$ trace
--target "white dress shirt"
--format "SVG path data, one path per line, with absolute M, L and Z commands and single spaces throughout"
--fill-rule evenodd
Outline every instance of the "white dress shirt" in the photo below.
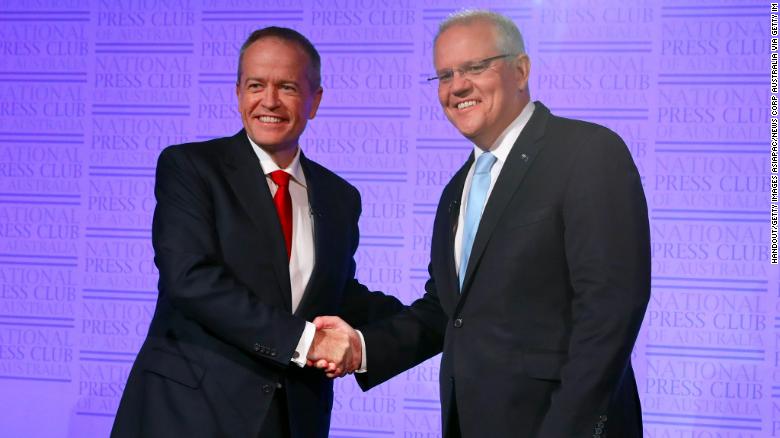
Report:
M 281 169 L 268 154 L 248 137 L 250 143 L 258 158 L 273 198 L 278 188 L 269 175 L 276 170 L 281 170 L 291 175 L 289 186 L 289 190 L 292 202 L 293 230 L 289 271 L 292 299 L 292 313 L 297 309 L 312 273 L 315 261 L 314 254 L 313 224 L 310 207 L 305 176 L 300 164 L 300 148 L 298 148 L 293 159 L 287 168 Z M 305 367 L 307 355 L 315 336 L 316 328 L 313 323 L 306 321 L 305 329 L 297 345 L 291 361 L 301 367 Z M 357 331 L 363 350 L 361 368 L 355 372 L 365 372 L 367 363 L 365 342 L 361 332 Z
M 496 140 L 489 150 L 497 159 L 490 171 L 490 183 L 487 195 L 482 210 L 487 203 L 497 179 L 515 142 L 531 117 L 535 107 L 534 103 L 530 101 L 521 112 Z M 474 167 L 477 160 L 485 151 L 474 145 L 474 160 L 468 172 L 464 185 L 460 206 L 454 249 L 455 272 L 460 272 L 460 268 L 462 249 L 464 218 L 468 200 L 468 196 L 474 172 Z
M 276 170 L 281 170 L 291 175 L 289 186 L 289 190 L 292 202 L 292 218 L 293 226 L 289 272 L 292 298 L 292 313 L 297 309 L 312 273 L 314 265 L 314 251 L 313 224 L 310 210 L 305 176 L 300 164 L 300 147 L 297 151 L 292 161 L 287 168 L 281 169 L 265 151 L 256 144 L 250 138 L 249 142 L 258 158 L 273 198 L 278 188 L 269 175 Z M 307 321 L 304 331 L 297 345 L 292 361 L 302 367 L 306 365 L 306 357 L 314 337 L 316 329 L 313 323 Z

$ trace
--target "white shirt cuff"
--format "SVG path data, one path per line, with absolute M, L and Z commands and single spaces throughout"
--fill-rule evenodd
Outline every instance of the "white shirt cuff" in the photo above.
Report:
M 301 367 L 306 367 L 307 356 L 316 333 L 316 327 L 313 323 L 306 321 L 306 325 L 297 345 L 294 353 L 290 361 Z
M 364 338 L 360 330 L 355 330 L 360 338 L 362 354 L 361 365 L 359 369 L 354 372 L 356 373 L 363 373 L 367 372 L 367 363 L 366 346 Z

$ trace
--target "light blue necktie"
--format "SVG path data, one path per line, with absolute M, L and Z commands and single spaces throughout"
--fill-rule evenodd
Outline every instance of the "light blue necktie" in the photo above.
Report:
M 461 262 L 459 272 L 459 282 L 462 289 L 470 255 L 483 210 L 490 185 L 490 170 L 496 161 L 496 157 L 489 152 L 485 152 L 477 159 L 474 173 L 469 191 L 464 220 L 464 226 L 462 240 Z

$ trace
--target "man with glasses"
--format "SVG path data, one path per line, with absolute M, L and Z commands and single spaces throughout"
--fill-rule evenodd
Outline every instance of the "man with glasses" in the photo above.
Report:
M 482 11 L 468 11 L 454 15 L 441 24 L 433 49 L 439 100 L 449 121 L 474 144 L 473 153 L 444 188 L 435 218 L 426 294 L 397 316 L 361 327 L 366 342 L 367 372 L 357 378 L 365 390 L 443 351 L 439 375 L 444 437 L 509 437 L 560 438 L 604 436 L 626 438 L 642 436 L 641 412 L 630 356 L 649 299 L 650 281 L 649 231 L 646 204 L 639 174 L 623 141 L 614 132 L 595 124 L 556 117 L 542 103 L 530 101 L 529 83 L 530 63 L 517 27 L 503 15 Z M 314 320 L 319 325 L 350 327 L 333 316 Z

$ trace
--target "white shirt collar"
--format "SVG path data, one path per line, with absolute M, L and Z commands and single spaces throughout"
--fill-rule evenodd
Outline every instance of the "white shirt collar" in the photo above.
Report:
M 304 187 L 306 187 L 306 181 L 300 162 L 300 155 L 301 151 L 300 147 L 297 147 L 296 153 L 293 159 L 287 168 L 281 169 L 273 160 L 268 153 L 251 140 L 247 135 L 249 141 L 252 146 L 254 151 L 260 162 L 262 168 L 265 175 L 268 175 L 277 170 L 282 170 L 290 174 L 295 181 Z
M 533 101 L 529 101 L 522 111 L 498 137 L 488 150 L 502 163 L 505 162 L 514 144 L 522 131 L 530 119 L 534 111 L 535 107 Z M 484 151 L 474 144 L 474 153 L 475 160 L 481 156 Z

